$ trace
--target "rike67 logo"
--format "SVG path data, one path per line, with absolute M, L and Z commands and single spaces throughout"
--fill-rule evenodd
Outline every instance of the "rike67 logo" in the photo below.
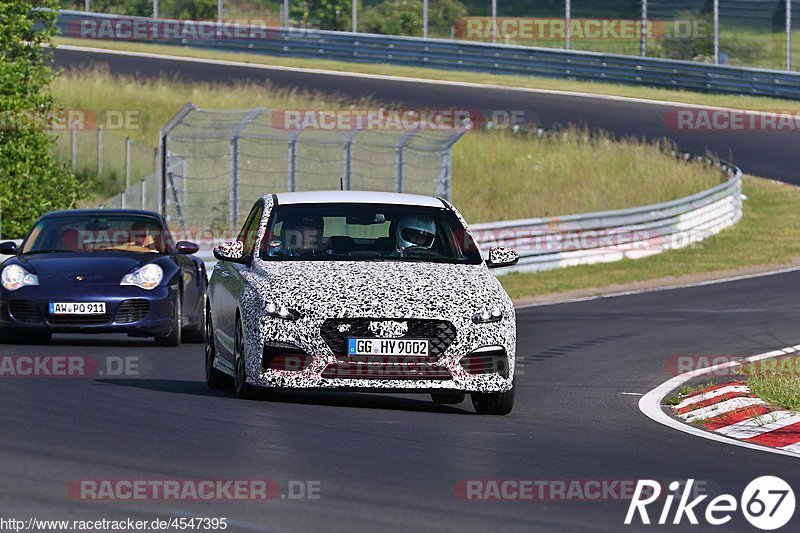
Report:
M 787 524 L 792 518 L 795 508 L 795 496 L 791 486 L 782 479 L 774 476 L 762 476 L 749 483 L 738 500 L 731 494 L 721 494 L 707 501 L 708 495 L 693 495 L 692 489 L 695 479 L 689 479 L 685 484 L 675 481 L 668 485 L 669 491 L 663 499 L 663 506 L 658 513 L 658 504 L 654 505 L 662 496 L 662 485 L 656 480 L 639 480 L 625 518 L 625 525 L 639 523 L 649 525 L 653 523 L 661 525 L 669 524 L 678 525 L 685 519 L 689 524 L 698 525 L 701 517 L 708 525 L 722 525 L 728 523 L 739 510 L 753 527 L 762 530 L 775 530 Z M 652 518 L 648 511 L 656 511 Z M 673 510 L 676 498 L 678 501 Z

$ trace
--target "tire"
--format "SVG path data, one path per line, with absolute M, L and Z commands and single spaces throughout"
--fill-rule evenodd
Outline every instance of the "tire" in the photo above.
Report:
M 437 392 L 431 393 L 431 397 L 434 403 L 441 405 L 453 405 L 458 404 L 464 401 L 466 396 L 464 392 L 454 391 L 449 391 L 445 392 Z
M 478 414 L 485 415 L 497 415 L 501 416 L 509 414 L 513 409 L 515 393 L 515 387 L 512 383 L 512 388 L 506 392 L 496 393 L 472 393 L 471 398 L 473 406 Z
M 207 386 L 212 389 L 218 389 L 225 388 L 228 384 L 228 379 L 225 374 L 213 367 L 213 363 L 216 351 L 215 341 L 210 311 L 206 306 L 205 315 L 205 328 L 206 332 L 205 339 L 205 378 Z
M 241 321 L 237 315 L 235 326 L 234 345 L 235 371 L 234 372 L 234 386 L 237 396 L 242 399 L 254 399 L 256 396 L 254 388 L 246 383 L 246 367 L 243 354 L 244 342 Z
M 171 332 L 165 336 L 155 336 L 155 342 L 157 346 L 172 347 L 176 347 L 181 344 L 182 336 L 182 318 L 181 295 L 178 291 L 174 308 L 174 314 Z
M 198 326 L 194 328 L 187 329 L 182 332 L 182 342 L 197 344 L 205 343 L 208 332 L 208 322 L 207 318 L 208 310 L 208 306 L 206 302 L 204 302 L 203 309 L 203 315 Z

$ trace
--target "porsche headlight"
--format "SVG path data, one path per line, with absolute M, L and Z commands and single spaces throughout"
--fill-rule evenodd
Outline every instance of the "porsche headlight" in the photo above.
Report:
M 141 267 L 135 271 L 123 277 L 120 285 L 136 286 L 146 290 L 151 290 L 157 287 L 163 279 L 164 275 L 163 269 L 159 266 L 155 264 L 148 264 Z
M 499 306 L 494 306 L 489 308 L 485 308 L 472 316 L 473 323 L 477 324 L 497 322 L 502 320 L 503 316 L 503 311 Z
M 24 286 L 35 286 L 39 285 L 38 276 L 32 274 L 19 265 L 13 264 L 4 268 L 0 276 L 2 279 L 2 286 L 7 290 L 14 291 Z
M 289 320 L 297 320 L 302 316 L 299 311 L 288 307 L 270 302 L 265 305 L 264 314 L 267 316 Z

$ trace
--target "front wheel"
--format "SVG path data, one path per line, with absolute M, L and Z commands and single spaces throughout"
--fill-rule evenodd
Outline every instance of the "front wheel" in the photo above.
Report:
M 244 341 L 241 323 L 240 319 L 237 317 L 235 326 L 234 345 L 235 368 L 234 377 L 234 384 L 236 393 L 239 398 L 246 399 L 253 399 L 255 396 L 255 389 L 246 383 L 246 366 L 244 352 Z
M 212 389 L 220 389 L 226 386 L 228 382 L 226 376 L 220 371 L 213 366 L 214 361 L 216 354 L 216 349 L 212 323 L 210 309 L 206 308 L 205 315 L 205 327 L 206 331 L 205 340 L 205 378 L 208 387 Z
M 507 415 L 512 411 L 514 403 L 515 391 L 513 384 L 511 389 L 505 392 L 495 393 L 472 393 L 471 398 L 473 406 L 478 414 L 485 415 Z

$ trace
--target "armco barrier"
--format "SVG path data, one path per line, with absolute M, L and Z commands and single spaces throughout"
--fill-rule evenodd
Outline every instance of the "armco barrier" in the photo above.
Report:
M 134 21 L 140 21 L 141 25 L 179 23 L 160 19 L 66 11 L 60 11 L 57 23 L 62 35 L 70 37 L 113 38 L 126 41 L 147 42 L 229 51 L 291 57 L 388 64 L 501 74 L 540 76 L 689 90 L 723 94 L 743 94 L 793 99 L 800 98 L 800 73 L 708 64 L 695 62 L 553 49 L 343 32 L 273 28 L 265 32 L 261 27 L 249 38 L 222 37 L 214 38 L 216 26 L 214 22 L 192 22 L 193 34 L 187 38 L 153 39 L 144 34 L 138 35 L 131 30 Z
M 540 271 L 575 265 L 609 262 L 629 258 L 640 258 L 664 251 L 689 246 L 709 237 L 738 222 L 742 217 L 741 170 L 732 165 L 721 162 L 720 167 L 729 177 L 725 182 L 710 189 L 684 198 L 662 203 L 627 209 L 553 217 L 506 221 L 472 225 L 475 236 L 485 253 L 490 246 L 501 245 L 516 249 L 521 258 L 517 266 L 496 271 L 501 274 L 518 271 Z

